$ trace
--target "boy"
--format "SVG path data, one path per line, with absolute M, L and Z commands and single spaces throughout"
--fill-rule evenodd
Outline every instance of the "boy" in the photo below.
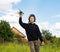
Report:
M 29 19 L 29 23 L 23 23 L 22 20 L 22 14 L 19 14 L 20 18 L 19 19 L 19 24 L 25 29 L 29 43 L 31 52 L 39 52 L 39 45 L 38 40 L 39 38 L 42 44 L 43 45 L 44 45 L 44 41 L 43 41 L 41 33 L 39 29 L 38 24 L 37 26 L 34 22 L 36 21 L 35 15 L 33 14 L 30 15 L 28 21 Z

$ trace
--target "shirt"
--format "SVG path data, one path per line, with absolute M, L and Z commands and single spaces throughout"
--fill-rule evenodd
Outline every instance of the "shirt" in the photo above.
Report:
M 42 43 L 43 39 L 41 33 L 39 29 L 38 24 L 37 26 L 34 22 L 34 24 L 30 23 L 23 23 L 22 21 L 22 17 L 20 17 L 19 20 L 19 24 L 25 29 L 28 40 L 28 41 L 32 41 L 40 39 Z

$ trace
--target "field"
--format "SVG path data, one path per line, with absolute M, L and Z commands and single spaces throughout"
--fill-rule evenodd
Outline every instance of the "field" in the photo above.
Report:
M 9 43 L 7 44 L 0 44 L 0 52 L 30 52 L 29 46 L 27 45 L 14 43 Z M 40 52 L 60 52 L 60 47 L 58 47 L 50 45 L 43 45 L 45 46 L 40 46 Z

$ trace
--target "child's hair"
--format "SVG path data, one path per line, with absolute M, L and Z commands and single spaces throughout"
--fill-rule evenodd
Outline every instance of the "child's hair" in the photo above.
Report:
M 36 20 L 36 18 L 34 14 L 30 14 L 29 18 L 28 19 L 30 23 L 30 17 L 34 17 L 34 23 Z

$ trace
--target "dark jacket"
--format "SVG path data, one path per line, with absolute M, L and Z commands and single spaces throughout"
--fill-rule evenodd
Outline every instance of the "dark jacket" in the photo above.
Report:
M 38 39 L 38 37 L 41 41 L 42 42 L 43 41 L 41 33 L 39 29 L 38 24 L 37 26 L 34 22 L 34 24 L 28 23 L 23 23 L 22 21 L 22 17 L 19 18 L 19 23 L 26 31 L 27 37 L 29 41 L 39 40 Z

